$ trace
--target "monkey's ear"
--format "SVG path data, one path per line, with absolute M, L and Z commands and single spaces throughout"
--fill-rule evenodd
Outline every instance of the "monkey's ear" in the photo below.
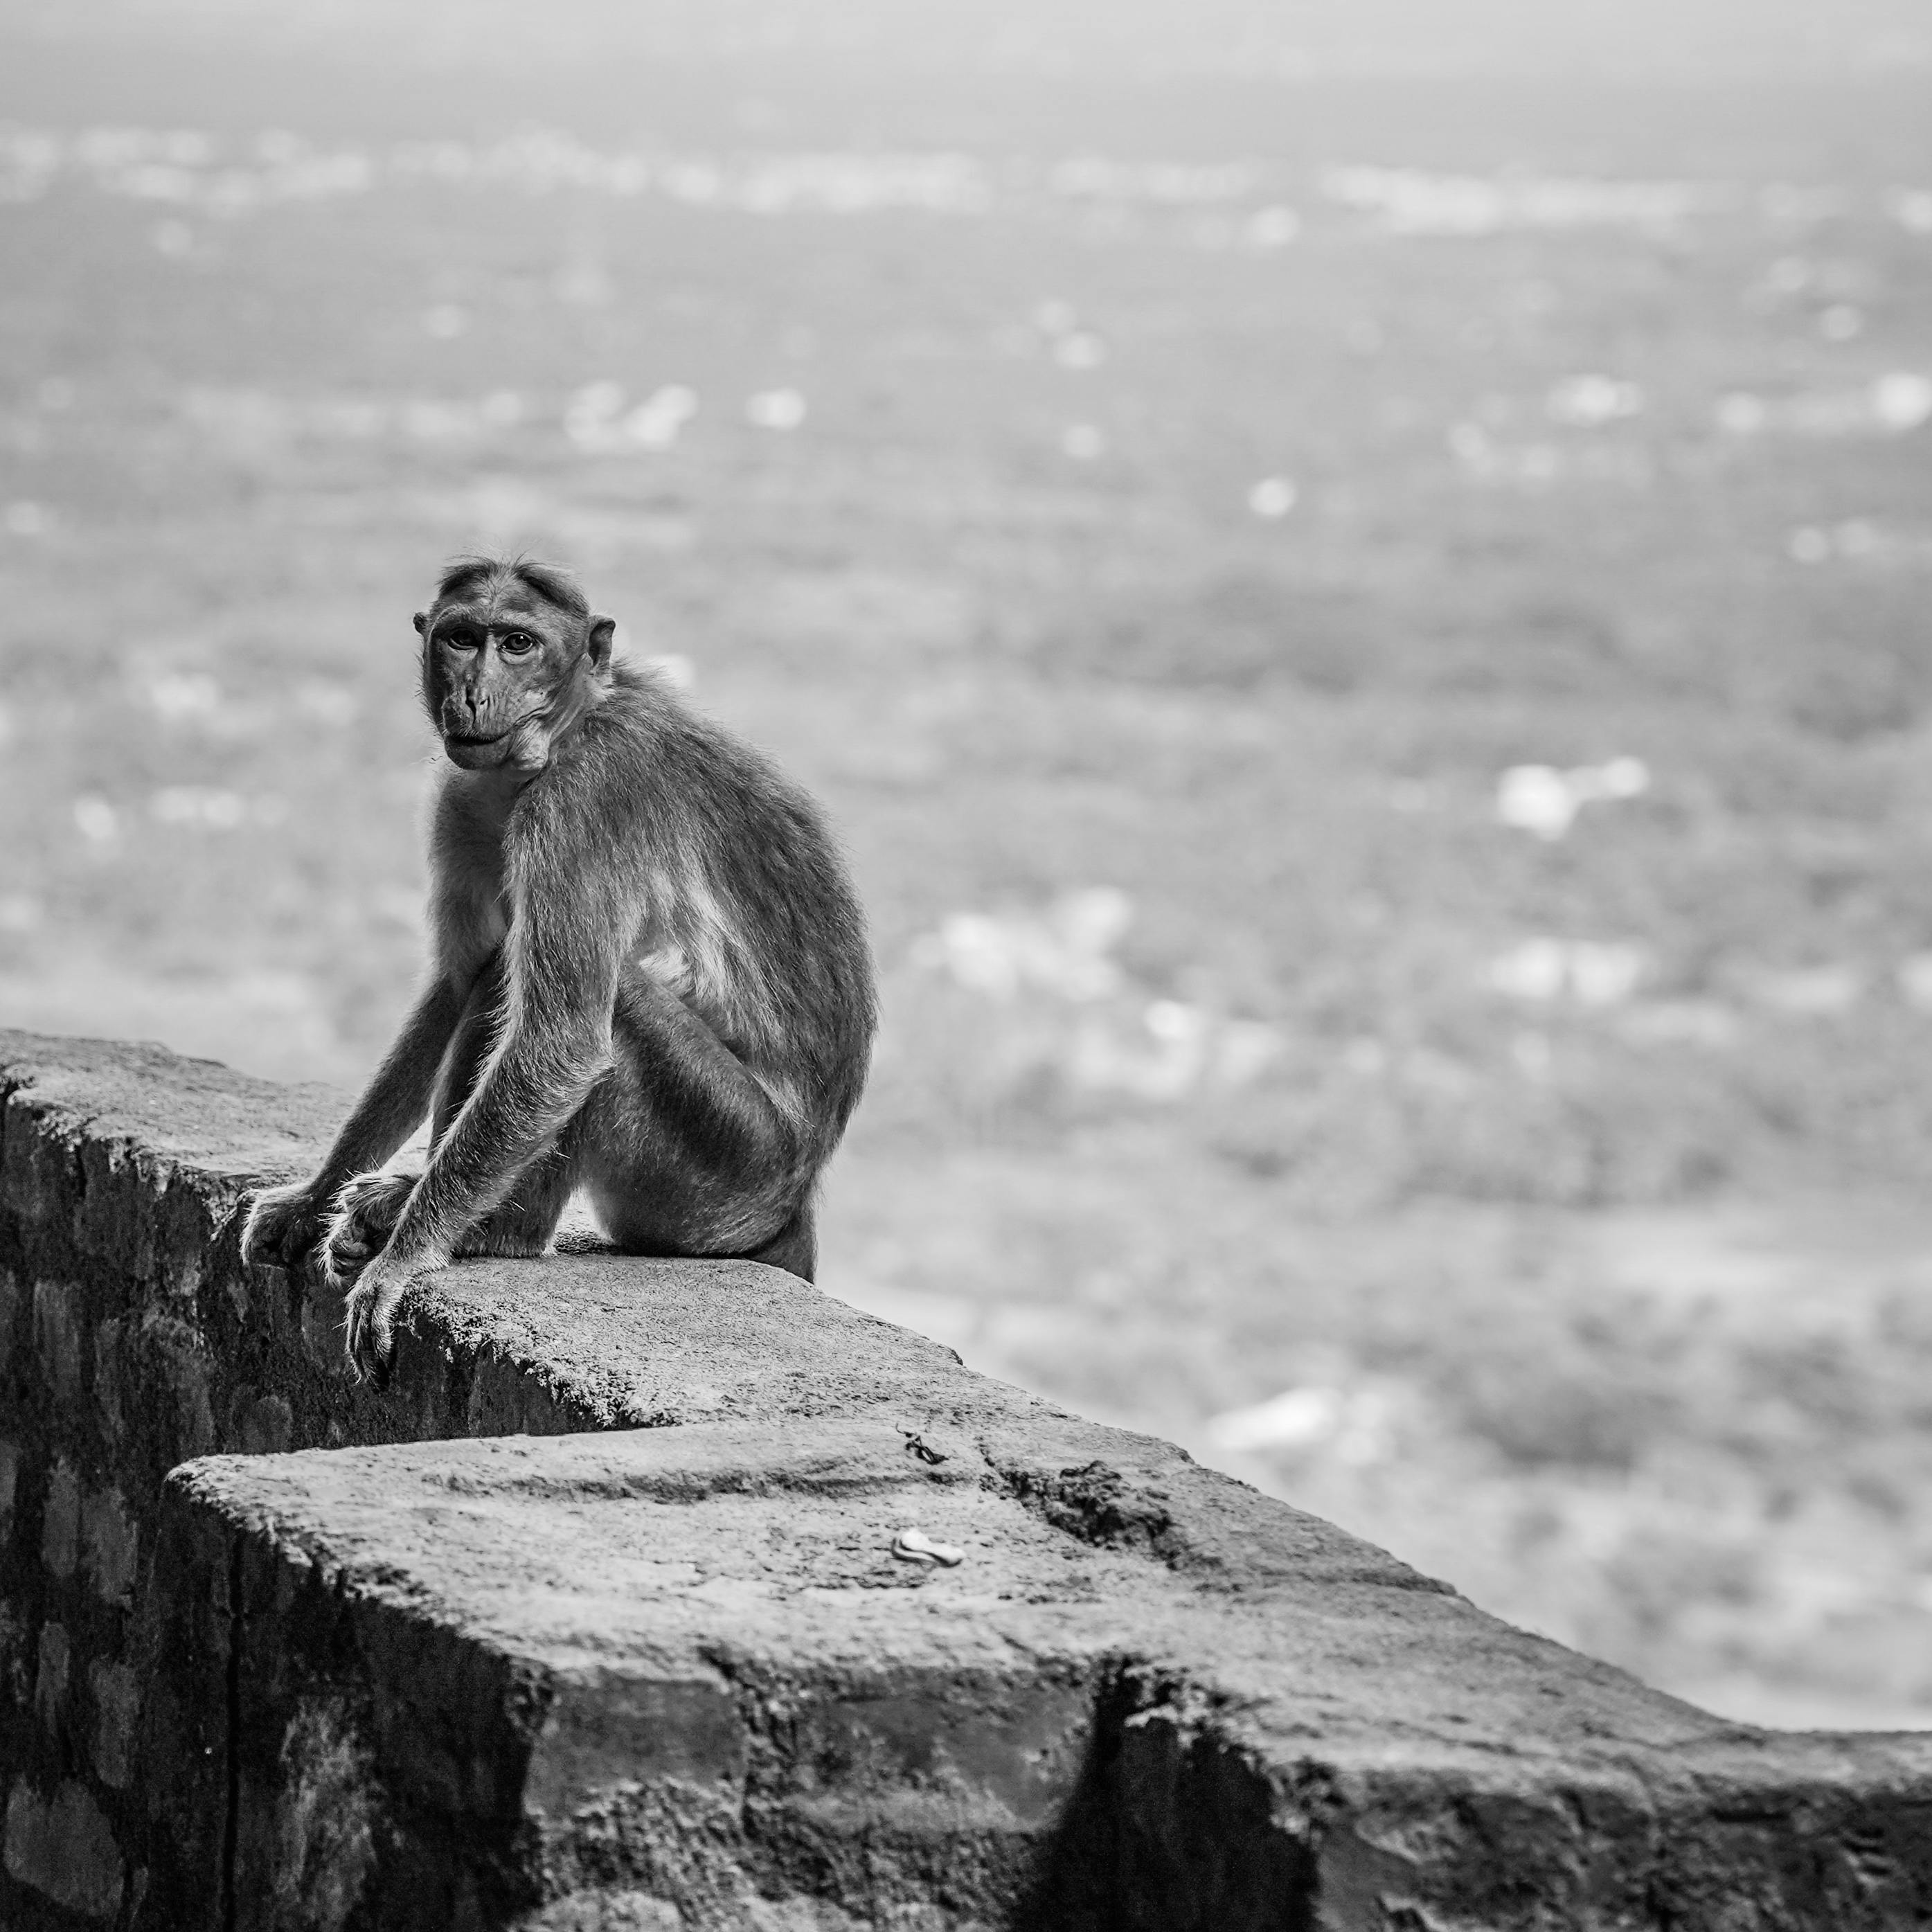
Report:
M 413 614 L 412 622 L 414 628 L 419 635 L 425 634 L 427 626 L 427 613 L 418 612 Z
M 587 653 L 593 670 L 601 674 L 608 668 L 614 642 L 615 620 L 608 616 L 595 616 L 590 620 L 587 633 Z

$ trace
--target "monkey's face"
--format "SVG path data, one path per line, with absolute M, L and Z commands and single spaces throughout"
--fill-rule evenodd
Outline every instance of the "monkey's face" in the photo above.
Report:
M 593 707 L 608 686 L 613 623 L 608 618 L 578 619 L 517 585 L 484 597 L 440 603 L 413 620 L 422 640 L 422 685 L 424 704 L 452 761 L 466 770 L 539 771 L 548 761 L 557 740 Z

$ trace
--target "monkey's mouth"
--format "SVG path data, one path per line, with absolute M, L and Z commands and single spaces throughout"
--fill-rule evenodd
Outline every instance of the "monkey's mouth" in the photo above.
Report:
M 446 746 L 460 746 L 470 748 L 483 748 L 500 742 L 510 735 L 510 729 L 491 735 L 470 735 L 446 732 L 442 734 Z

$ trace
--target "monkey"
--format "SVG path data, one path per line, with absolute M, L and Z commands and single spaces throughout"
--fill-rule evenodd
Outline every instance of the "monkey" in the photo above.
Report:
M 688 704 L 662 676 L 614 656 L 614 620 L 597 614 L 566 570 L 527 558 L 460 557 L 443 572 L 428 609 L 416 614 L 422 701 L 444 749 L 428 820 L 430 962 L 422 986 L 395 1040 L 313 1177 L 253 1195 L 242 1241 L 244 1260 L 292 1266 L 319 1245 L 326 1274 L 346 1292 L 346 1353 L 358 1378 L 387 1382 L 398 1309 L 413 1282 L 460 1257 L 543 1254 L 572 1193 L 580 1190 L 615 1249 L 635 1256 L 751 1258 L 814 1279 L 815 1186 L 861 1095 L 877 1019 L 865 922 L 845 866 L 815 803 L 762 754 Z M 430 1152 L 420 1176 L 382 1170 L 427 1116 Z

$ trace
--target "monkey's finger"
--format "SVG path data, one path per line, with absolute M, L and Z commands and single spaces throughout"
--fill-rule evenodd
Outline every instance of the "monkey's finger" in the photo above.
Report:
M 241 1251 L 243 1261 L 248 1264 L 274 1262 L 281 1259 L 282 1232 L 276 1228 L 264 1204 L 259 1198 L 251 1202 L 242 1234 Z
M 332 1237 L 324 1245 L 322 1251 L 323 1270 L 332 1288 L 346 1294 L 352 1289 L 370 1258 L 367 1250 Z
M 394 1318 L 408 1286 L 407 1282 L 383 1284 L 375 1292 L 370 1313 L 369 1330 L 370 1352 L 378 1387 L 386 1386 L 394 1354 Z
M 392 1319 L 379 1311 L 373 1315 L 369 1326 L 369 1376 L 379 1391 L 388 1388 L 394 1357 L 394 1325 Z
M 323 1243 L 325 1266 L 333 1284 L 345 1293 L 358 1282 L 383 1245 L 383 1240 L 374 1238 L 369 1230 L 345 1215 L 338 1216 Z
M 366 1292 L 358 1288 L 349 1294 L 345 1307 L 344 1352 L 351 1373 L 358 1382 L 368 1379 L 368 1366 L 365 1361 L 369 1297 Z
M 401 1298 L 403 1287 L 372 1288 L 364 1283 L 350 1292 L 345 1306 L 345 1350 L 352 1371 L 358 1382 L 371 1383 L 379 1389 L 386 1387 L 394 1342 L 394 1311 Z

